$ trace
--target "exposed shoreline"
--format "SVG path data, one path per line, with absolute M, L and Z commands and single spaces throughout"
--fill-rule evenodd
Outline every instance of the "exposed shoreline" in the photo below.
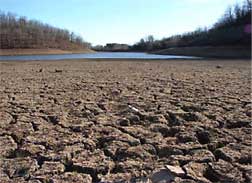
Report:
M 251 59 L 251 49 L 247 47 L 178 47 L 170 48 L 156 51 L 148 52 L 151 54 L 167 55 L 188 56 L 197 57 L 201 57 L 205 59 Z M 0 56 L 12 56 L 33 55 L 47 55 L 68 54 L 72 54 L 91 53 L 95 53 L 96 51 L 90 49 L 74 50 L 49 49 L 0 49 Z M 108 60 L 110 59 L 106 59 L 104 60 Z
M 90 49 L 71 50 L 51 49 L 0 49 L 0 56 L 11 56 L 28 55 L 40 55 L 63 54 L 69 54 L 86 53 L 92 53 L 96 52 Z
M 190 56 L 202 57 L 209 58 L 228 59 L 251 59 L 251 48 L 245 47 L 213 47 L 207 46 L 209 47 L 178 47 L 170 48 L 162 50 L 150 52 L 153 54 L 170 55 Z

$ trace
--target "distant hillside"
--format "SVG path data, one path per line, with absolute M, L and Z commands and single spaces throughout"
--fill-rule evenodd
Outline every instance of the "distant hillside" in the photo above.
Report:
M 252 4 L 250 0 L 245 0 L 244 3 L 235 5 L 234 7 L 229 7 L 226 11 L 221 19 L 214 25 L 210 29 L 205 28 L 201 28 L 193 32 L 186 33 L 182 35 L 177 35 L 167 38 L 160 40 L 154 40 L 153 36 L 148 36 L 146 39 L 142 39 L 137 43 L 131 47 L 131 50 L 136 51 L 152 51 L 165 49 L 179 47 L 214 47 L 221 47 L 225 46 L 228 47 L 232 46 L 239 47 L 251 47 L 251 10 Z M 168 52 L 167 51 L 162 53 Z
M 0 12 L 0 49 L 49 49 L 74 50 L 78 50 L 90 48 L 90 44 L 84 41 L 82 37 L 78 36 L 72 32 L 63 29 L 57 28 L 47 24 L 45 24 L 35 20 L 27 20 L 26 17 L 18 17 L 10 13 L 6 13 Z
M 214 58 L 231 59 L 229 58 L 236 59 L 246 59 L 251 58 L 251 48 L 247 47 L 232 46 L 230 47 L 226 46 L 222 47 L 218 46 L 219 47 L 213 46 L 200 46 L 196 47 L 190 46 L 192 47 L 176 47 L 165 49 L 160 50 L 151 52 L 151 53 L 165 55 L 175 55 L 190 56 L 203 57 Z
M 125 44 L 111 43 L 107 43 L 109 44 L 104 45 L 106 46 L 98 45 L 92 48 L 93 50 L 98 51 L 103 51 L 107 52 L 105 51 L 116 52 L 121 52 L 128 51 L 129 49 L 129 45 Z

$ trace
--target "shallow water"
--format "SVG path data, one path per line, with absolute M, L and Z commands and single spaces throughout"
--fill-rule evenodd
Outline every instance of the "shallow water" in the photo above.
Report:
M 197 59 L 198 57 L 183 56 L 167 55 L 161 55 L 151 54 L 136 52 L 98 52 L 96 53 L 76 54 L 69 54 L 49 55 L 33 55 L 5 56 L 0 56 L 0 60 L 54 60 L 73 59 Z

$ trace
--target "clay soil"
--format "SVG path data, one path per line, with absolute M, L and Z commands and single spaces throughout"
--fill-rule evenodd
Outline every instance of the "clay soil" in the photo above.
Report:
M 94 182 L 181 182 L 201 182 L 205 183 L 218 182 L 227 182 L 231 183 L 248 182 L 252 181 L 251 150 L 251 70 L 250 61 L 212 61 L 203 60 L 197 61 L 134 61 L 120 60 L 108 61 L 71 60 L 67 61 L 0 62 L 0 182 L 21 183 L 25 182 L 34 183 L 51 182 L 55 183 Z

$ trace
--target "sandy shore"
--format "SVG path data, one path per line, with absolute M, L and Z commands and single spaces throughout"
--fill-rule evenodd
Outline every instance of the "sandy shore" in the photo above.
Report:
M 27 182 L 31 183 L 52 182 L 109 182 L 128 181 L 157 182 L 161 179 L 171 182 L 201 182 L 205 183 L 216 182 L 248 182 L 252 181 L 251 150 L 251 73 L 249 61 L 112 61 L 69 60 L 65 61 L 0 62 L 0 164 L 0 182 Z
M 94 51 L 89 49 L 73 50 L 69 50 L 51 49 L 0 49 L 0 56 L 5 56 L 22 55 L 39 55 L 60 54 L 66 54 L 83 53 L 92 53 L 96 51 Z

